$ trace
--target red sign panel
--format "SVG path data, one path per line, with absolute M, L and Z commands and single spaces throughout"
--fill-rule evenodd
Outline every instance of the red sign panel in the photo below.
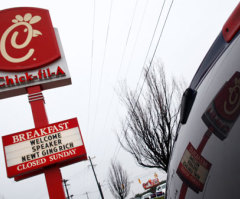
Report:
M 7 71 L 23 71 L 37 68 L 41 66 L 44 66 L 52 62 L 61 57 L 56 38 L 50 17 L 48 10 L 37 8 L 13 8 L 9 9 L 0 11 L 0 70 Z
M 5 161 L 7 170 L 8 177 L 13 177 L 21 175 L 32 172 L 47 166 L 54 164 L 61 164 L 63 161 L 65 166 L 67 161 L 71 162 L 73 160 L 81 157 L 81 160 L 86 160 L 87 156 L 85 148 L 78 123 L 76 118 L 71 119 L 52 124 L 45 127 L 40 128 L 32 129 L 2 137 L 3 144 L 5 157 Z
M 144 189 L 148 189 L 153 187 L 159 184 L 160 184 L 160 182 L 158 178 L 154 178 L 156 179 L 151 179 L 149 180 L 145 183 L 143 183 L 143 187 Z
M 211 163 L 209 162 L 200 154 L 198 152 L 192 145 L 193 144 L 189 143 L 185 151 L 178 167 L 177 172 L 178 176 L 182 179 L 182 181 L 186 184 L 196 192 L 202 191 L 208 175 L 209 171 L 211 167 Z
M 203 120 L 208 127 L 212 129 L 212 131 L 216 136 L 222 140 L 226 138 L 227 137 L 229 132 L 234 124 L 240 113 L 240 73 L 236 72 L 224 85 L 220 90 L 208 107 L 202 117 Z

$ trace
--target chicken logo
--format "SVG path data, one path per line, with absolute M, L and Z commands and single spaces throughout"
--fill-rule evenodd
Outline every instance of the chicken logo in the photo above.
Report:
M 227 137 L 230 131 L 240 114 L 240 72 L 236 71 L 232 76 L 222 87 L 207 108 L 202 117 L 202 118 L 204 122 L 208 127 L 212 129 L 213 133 L 219 138 L 223 140 Z
M 229 91 L 229 95 L 228 100 L 225 100 L 224 103 L 224 110 L 227 115 L 231 115 L 238 111 L 239 110 L 240 102 L 240 79 L 236 78 L 234 80 L 235 85 L 234 85 L 228 89 Z
M 37 68 L 48 64 L 60 58 L 60 54 L 54 30 L 51 21 L 48 10 L 36 8 L 13 8 L 1 11 L 0 12 L 0 70 L 7 71 L 23 71 Z
M 25 61 L 30 58 L 33 54 L 35 49 L 31 48 L 27 53 L 27 54 L 22 57 L 18 58 L 11 57 L 8 53 L 6 49 L 6 40 L 11 32 L 14 31 L 11 38 L 11 44 L 13 48 L 18 49 L 22 49 L 28 46 L 29 43 L 31 42 L 32 38 L 42 34 L 41 32 L 37 30 L 33 30 L 32 24 L 36 23 L 41 20 L 41 16 L 34 16 L 33 18 L 31 13 L 26 13 L 23 18 L 21 15 L 16 15 L 16 18 L 12 20 L 14 24 L 9 27 L 4 33 L 2 36 L 0 43 L 1 43 L 0 50 L 2 54 L 3 57 L 10 62 L 15 63 L 19 63 Z M 19 26 L 25 26 L 24 32 L 27 32 L 27 36 L 25 40 L 22 44 L 17 44 L 16 41 L 17 37 L 19 34 L 18 30 L 17 32 L 13 30 Z

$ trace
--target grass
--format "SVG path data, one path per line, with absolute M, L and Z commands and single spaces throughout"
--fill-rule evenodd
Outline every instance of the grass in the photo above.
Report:
M 156 199 L 164 199 L 164 196 L 159 197 L 155 198 Z

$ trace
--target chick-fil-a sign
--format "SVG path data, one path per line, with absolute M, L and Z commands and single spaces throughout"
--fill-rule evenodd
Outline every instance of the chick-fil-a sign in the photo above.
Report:
M 13 8 L 0 11 L 0 99 L 6 98 L 19 95 L 26 93 L 26 87 L 41 85 L 42 90 L 63 86 L 71 84 L 71 80 L 59 35 L 57 29 L 53 27 L 48 10 L 37 8 Z
M 21 132 L 5 136 L 2 137 L 6 163 L 7 173 L 8 177 L 13 177 L 30 172 L 35 171 L 49 165 L 65 162 L 65 166 L 69 160 L 73 159 L 85 160 L 87 159 L 85 147 L 82 138 L 80 130 L 78 123 L 77 118 L 71 119 L 55 123 L 45 126 L 41 128 L 31 129 Z
M 9 71 L 22 71 L 28 69 L 33 69 L 50 63 L 61 57 L 60 53 L 52 24 L 48 10 L 36 8 L 13 8 L 1 11 L 0 12 L 0 55 L 0 70 Z
M 202 118 L 204 122 L 208 127 L 208 128 L 212 128 L 212 131 L 219 139 L 224 140 L 228 135 L 235 122 L 238 118 L 240 114 L 240 72 L 235 72 L 232 76 L 223 86 L 209 105 L 203 115 Z
M 178 167 L 177 172 L 179 176 L 183 181 L 185 183 L 190 187 L 196 192 L 203 191 L 204 186 L 210 169 L 211 167 L 211 163 L 204 158 L 193 146 L 191 143 L 189 143 L 183 155 Z

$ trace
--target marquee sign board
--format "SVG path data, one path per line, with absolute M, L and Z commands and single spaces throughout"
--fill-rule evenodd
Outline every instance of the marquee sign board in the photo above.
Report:
M 178 167 L 177 172 L 178 176 L 183 180 L 183 182 L 193 189 L 196 193 L 203 191 L 204 186 L 210 169 L 211 167 L 211 163 L 204 158 L 193 146 L 191 143 L 189 143 L 183 155 L 180 163 Z
M 57 30 L 53 28 L 48 10 L 37 8 L 13 8 L 0 11 L 0 99 L 15 96 L 26 93 L 26 87 L 37 85 L 41 85 L 43 90 L 71 84 L 71 81 L 64 54 Z
M 76 118 L 71 119 L 52 124 L 41 128 L 32 129 L 5 136 L 2 137 L 5 158 L 5 162 L 7 171 L 7 175 L 9 178 L 33 172 L 47 166 L 54 164 L 61 164 L 63 161 L 65 166 L 67 161 L 71 162 L 73 160 L 81 157 L 81 160 L 86 160 L 87 158 L 85 147 L 82 138 L 79 126 Z

